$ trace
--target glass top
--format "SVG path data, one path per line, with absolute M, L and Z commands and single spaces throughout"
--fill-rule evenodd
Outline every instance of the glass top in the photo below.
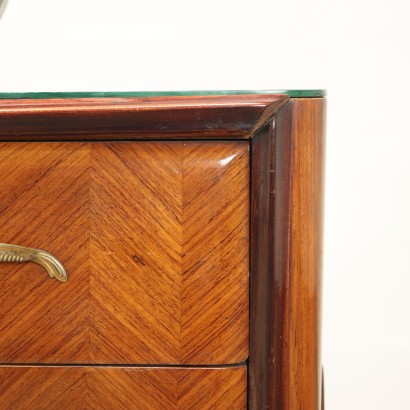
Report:
M 326 96 L 326 90 L 204 90 L 202 91 L 165 91 L 111 92 L 35 92 L 13 93 L 0 93 L 0 99 L 36 99 L 69 98 L 102 98 L 153 97 L 178 96 L 207 96 L 230 95 L 257 94 L 285 94 L 293 98 L 305 98 L 322 97 Z

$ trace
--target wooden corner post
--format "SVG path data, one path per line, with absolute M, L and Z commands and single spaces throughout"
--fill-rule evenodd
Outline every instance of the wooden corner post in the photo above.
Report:
M 320 346 L 321 320 L 322 255 L 322 220 L 325 98 L 297 98 L 291 100 L 277 112 L 269 123 L 255 134 L 251 142 L 252 163 L 251 222 L 251 288 L 249 386 L 249 407 L 253 409 L 296 410 L 317 410 L 322 408 L 321 395 L 322 376 Z

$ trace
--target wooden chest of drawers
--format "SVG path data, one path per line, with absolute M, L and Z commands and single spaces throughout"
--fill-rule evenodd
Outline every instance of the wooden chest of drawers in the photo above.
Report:
M 164 95 L 129 93 L 113 95 L 9 95 L 0 100 L 0 171 L 2 178 L 0 193 L 0 409 L 256 409 L 317 409 L 322 406 L 320 344 L 321 207 L 324 97 L 313 93 L 303 98 L 294 98 L 291 93 L 227 93 L 204 95 Z

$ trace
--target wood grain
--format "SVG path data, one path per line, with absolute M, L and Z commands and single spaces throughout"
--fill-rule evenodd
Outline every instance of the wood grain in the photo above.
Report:
M 322 177 L 325 99 L 321 98 L 290 99 L 286 96 L 246 95 L 240 96 L 178 97 L 130 99 L 1 100 L 0 104 L 0 141 L 49 141 L 45 143 L 0 143 L 0 173 L 4 176 L 0 190 L 1 241 L 45 249 L 61 259 L 69 270 L 69 281 L 63 284 L 50 280 L 38 265 L 0 265 L 0 363 L 18 363 L 217 364 L 242 362 L 248 355 L 248 266 L 250 249 L 249 409 L 315 410 L 323 407 L 320 352 Z M 21 388 L 24 400 L 37 404 L 36 394 L 61 408 L 97 408 L 102 400 L 109 408 L 145 408 L 219 408 L 244 408 L 242 375 L 215 382 L 215 373 L 196 373 L 197 369 L 152 369 L 62 367 L 9 367 L 0 382 L 16 407 L 19 398 L 14 389 Z M 207 138 L 222 140 L 217 142 L 153 142 L 162 139 L 190 140 Z M 107 140 L 123 142 L 50 142 L 54 141 Z M 40 392 L 33 391 L 32 378 L 40 380 Z M 151 142 L 124 142 L 147 139 Z M 225 139 L 250 140 L 231 142 Z
M 249 404 L 251 409 L 269 408 L 276 409 L 320 409 L 321 370 L 320 347 L 321 254 L 322 194 L 324 133 L 323 124 L 325 99 L 292 99 L 290 103 L 284 106 L 275 116 L 274 120 L 257 134 L 252 141 L 251 280 L 250 347 L 249 370 Z
M 293 114 L 291 162 L 292 166 L 291 179 L 291 211 L 289 277 L 289 409 L 320 409 L 321 390 L 320 320 L 321 316 L 322 228 L 324 129 L 323 125 L 324 109 L 323 99 L 302 99 L 293 101 Z
M 53 281 L 36 265 L 0 264 L 0 283 L 4 291 L 0 293 L 0 363 L 65 363 L 212 364 L 235 363 L 245 360 L 248 354 L 249 151 L 247 142 L 135 142 L 128 143 L 0 143 L 0 173 L 5 176 L 0 192 L 2 241 L 46 250 L 58 257 L 68 270 L 69 280 L 64 284 Z
M 288 95 L 276 94 L 249 94 L 247 95 L 189 96 L 132 98 L 88 98 L 66 99 L 32 99 L 0 100 L 0 140 L 94 140 L 155 139 L 167 139 L 171 137 L 175 139 L 222 138 L 239 138 L 246 139 L 268 120 L 277 109 L 289 99 Z
M 271 202 L 274 191 L 272 184 L 273 155 L 273 140 L 272 127 L 266 126 L 255 135 L 251 144 L 252 166 L 251 177 L 251 246 L 250 250 L 251 260 L 250 289 L 250 343 L 249 366 L 249 385 L 250 389 L 249 402 L 251 409 L 261 409 L 266 407 L 268 393 L 267 388 L 269 367 L 275 363 L 268 363 L 269 349 L 269 318 L 271 301 L 270 292 L 270 277 L 272 242 L 273 238 L 272 231 L 272 221 Z
M 34 410 L 63 409 L 71 410 L 90 409 L 103 409 L 150 410 L 227 409 L 242 410 L 246 409 L 246 366 L 240 366 L 220 368 L 138 368 L 90 367 L 22 367 L 0 367 L 0 408 L 4 410 L 17 410 L 30 409 Z
M 47 250 L 62 260 L 69 272 L 69 281 L 63 284 L 49 278 L 44 269 L 35 264 L 0 264 L 0 362 L 88 362 L 89 358 L 89 169 L 90 150 L 85 144 L 31 144 L 8 143 L 0 145 L 0 173 L 4 179 L 0 188 L 0 221 L 2 242 Z

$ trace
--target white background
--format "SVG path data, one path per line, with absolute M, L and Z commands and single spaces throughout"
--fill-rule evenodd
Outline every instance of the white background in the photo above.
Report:
M 326 376 L 326 404 L 328 410 L 364 409 L 410 409 L 410 216 L 410 131 L 409 122 L 410 80 L 410 0 L 235 1 L 175 0 L 161 1 L 113 0 L 10 0 L 0 23 L 0 91 L 102 91 L 224 89 L 326 88 L 328 92 L 328 123 L 325 237 L 323 358 Z

